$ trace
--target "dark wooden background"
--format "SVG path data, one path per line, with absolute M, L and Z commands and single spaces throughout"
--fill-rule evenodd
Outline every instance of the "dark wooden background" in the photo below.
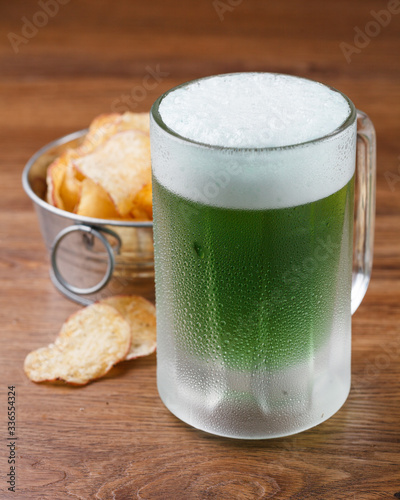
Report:
M 0 497 L 24 499 L 227 499 L 400 499 L 400 58 L 400 12 L 382 18 L 386 27 L 372 24 L 374 12 L 400 9 L 400 1 L 240 0 L 169 0 L 121 0 L 43 1 L 4 0 L 0 4 L 0 199 Z M 62 135 L 86 127 L 95 115 L 125 106 L 138 111 L 147 111 L 156 97 L 170 87 L 190 79 L 211 74 L 248 70 L 286 72 L 316 79 L 340 89 L 374 120 L 378 138 L 377 215 L 373 279 L 366 297 L 353 319 L 353 389 L 344 407 L 328 421 L 311 430 L 289 438 L 260 441 L 237 441 L 210 436 L 181 423 L 164 408 L 156 392 L 156 355 L 134 362 L 122 363 L 105 378 L 82 388 L 31 384 L 21 369 L 27 352 L 52 341 L 66 317 L 79 308 L 55 291 L 48 277 L 49 264 L 32 205 L 20 186 L 21 171 L 28 158 L 42 145 Z M 6 400 L 8 384 L 17 386 L 17 493 L 7 493 Z M 43 5 L 52 5 L 53 15 L 43 16 Z M 354 40 L 357 29 L 371 34 Z M 32 21 L 43 26 L 37 29 L 25 27 Z M 341 43 L 352 53 L 346 60 Z

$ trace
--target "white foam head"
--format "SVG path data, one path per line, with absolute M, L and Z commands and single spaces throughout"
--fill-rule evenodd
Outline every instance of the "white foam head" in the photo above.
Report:
M 264 73 L 238 73 L 201 79 L 173 89 L 160 100 L 157 121 L 152 115 L 151 134 L 153 174 L 165 187 L 182 196 L 205 204 L 234 208 L 277 208 L 307 203 L 325 197 L 343 187 L 353 176 L 355 165 L 355 120 L 346 127 L 342 127 L 353 111 L 342 94 L 319 83 L 293 76 Z

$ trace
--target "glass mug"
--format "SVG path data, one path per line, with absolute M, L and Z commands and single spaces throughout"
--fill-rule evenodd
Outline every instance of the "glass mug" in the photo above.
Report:
M 151 132 L 157 320 L 157 377 L 159 394 L 166 407 L 181 420 L 199 429 L 221 436 L 246 439 L 274 438 L 293 434 L 310 428 L 328 419 L 344 404 L 350 390 L 351 368 L 351 317 L 365 295 L 371 274 L 375 207 L 375 135 L 372 123 L 365 114 L 356 110 L 352 102 L 337 90 L 325 87 L 348 101 L 349 113 L 344 122 L 330 133 L 302 143 L 277 147 L 239 147 L 210 145 L 181 135 L 167 125 L 160 112 L 160 104 L 170 93 L 198 82 L 193 81 L 172 89 L 158 99 L 151 109 Z

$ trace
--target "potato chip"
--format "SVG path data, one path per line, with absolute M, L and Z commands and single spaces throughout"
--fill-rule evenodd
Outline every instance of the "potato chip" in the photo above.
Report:
M 51 163 L 47 171 L 47 183 L 48 187 L 47 194 L 47 201 L 55 207 L 72 212 L 79 201 L 80 196 L 81 182 L 83 176 L 73 168 L 72 158 L 77 157 L 75 150 L 69 149 Z
M 82 183 L 80 199 L 79 203 L 76 209 L 76 214 L 89 217 L 95 217 L 103 219 L 116 219 L 120 218 L 120 214 L 118 213 L 112 200 L 105 190 L 99 185 L 90 179 L 84 179 Z
M 46 198 L 48 203 L 56 207 L 61 209 L 65 209 L 64 203 L 61 197 L 60 192 L 62 184 L 64 179 L 65 173 L 65 165 L 63 160 L 57 159 L 48 167 L 46 180 L 47 182 L 47 194 Z
M 60 195 L 64 203 L 65 210 L 72 212 L 74 212 L 80 200 L 81 194 L 83 176 L 75 170 L 70 157 L 66 163 L 65 175 L 61 187 L 60 191 Z
M 126 296 L 120 295 L 103 299 L 100 303 L 106 304 L 115 308 L 126 320 L 130 324 L 131 338 L 131 346 L 126 358 L 128 360 L 148 355 L 152 353 L 156 350 L 156 310 L 153 304 L 142 297 L 138 296 Z
M 83 385 L 106 374 L 114 365 L 125 358 L 130 348 L 131 339 L 130 326 L 117 310 L 109 305 L 96 303 L 78 311 L 65 322 L 54 344 L 33 351 L 25 358 L 24 369 L 28 377 L 35 382 L 62 380 L 72 385 Z
M 85 155 L 94 151 L 97 147 L 105 142 L 113 135 L 117 132 L 117 124 L 121 119 L 121 115 L 117 113 L 113 113 L 111 114 L 104 114 L 100 115 L 93 120 L 82 144 L 78 149 L 79 155 Z
M 120 121 L 122 115 L 119 113 L 103 113 L 94 118 L 91 123 L 89 127 L 89 131 L 87 137 L 91 133 L 97 130 L 104 128 L 108 128 L 109 125 L 114 125 Z
M 92 153 L 74 160 L 74 165 L 81 174 L 99 184 L 109 194 L 121 216 L 126 218 L 131 213 L 134 203 L 134 198 L 143 187 L 151 182 L 150 140 L 148 135 L 140 131 L 134 130 L 129 130 L 115 134 L 105 143 L 101 145 Z
M 104 114 L 100 115 L 92 121 L 87 134 L 83 143 L 79 149 L 80 154 L 87 154 L 94 151 L 99 146 L 104 143 L 114 135 L 117 133 L 128 130 L 139 130 L 148 134 L 150 124 L 149 113 L 137 113 L 127 112 L 123 114 L 114 113 L 110 114 Z
M 94 218 L 121 220 L 152 220 L 151 177 L 149 131 L 149 113 L 137 113 L 127 112 L 123 114 L 113 113 L 100 115 L 93 120 L 81 145 L 75 149 L 68 149 L 48 167 L 46 200 L 54 206 L 67 211 Z M 87 182 L 83 185 L 85 179 L 90 179 L 94 184 Z
M 153 219 L 152 200 L 152 184 L 147 184 L 138 192 L 133 201 L 133 207 L 131 213 L 134 219 L 139 220 L 147 220 L 151 221 Z
M 149 134 L 150 124 L 150 117 L 149 113 L 138 113 L 126 112 L 121 115 L 121 121 L 117 124 L 118 131 L 134 129 L 140 130 L 145 133 Z

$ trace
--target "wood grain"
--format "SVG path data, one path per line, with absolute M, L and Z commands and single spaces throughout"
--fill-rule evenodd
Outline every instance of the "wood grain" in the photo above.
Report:
M 354 44 L 355 26 L 363 30 L 375 11 L 386 9 L 388 2 L 369 0 L 320 2 L 316 0 L 267 2 L 261 0 L 223 1 L 229 8 L 221 21 L 211 0 L 200 2 L 112 0 L 68 2 L 15 54 L 9 41 L 9 33 L 21 34 L 23 16 L 30 20 L 41 8 L 37 2 L 14 1 L 0 3 L 0 314 L 1 324 L 0 347 L 1 390 L 0 403 L 0 436 L 6 437 L 6 396 L 8 384 L 17 386 L 17 492 L 8 494 L 4 476 L 8 470 L 6 440 L 0 440 L 0 497 L 24 499 L 241 499 L 400 499 L 400 144 L 400 14 L 392 15 L 391 22 L 347 63 L 339 43 Z M 25 161 L 42 145 L 68 132 L 84 128 L 96 114 L 110 111 L 125 95 L 132 96 L 150 70 L 162 72 L 156 87 L 129 105 L 137 111 L 147 111 L 157 96 L 172 86 L 195 77 L 239 70 L 280 71 L 313 78 L 341 89 L 374 120 L 378 138 L 377 215 L 373 278 L 367 295 L 353 319 L 352 391 L 344 407 L 333 418 L 313 429 L 289 438 L 260 441 L 237 441 L 210 436 L 181 423 L 163 407 L 156 390 L 156 355 L 118 365 L 105 378 L 82 388 L 33 384 L 25 378 L 22 367 L 27 352 L 52 341 L 66 317 L 79 308 L 56 292 L 48 276 L 48 260 L 31 203 L 21 188 L 21 174 Z

